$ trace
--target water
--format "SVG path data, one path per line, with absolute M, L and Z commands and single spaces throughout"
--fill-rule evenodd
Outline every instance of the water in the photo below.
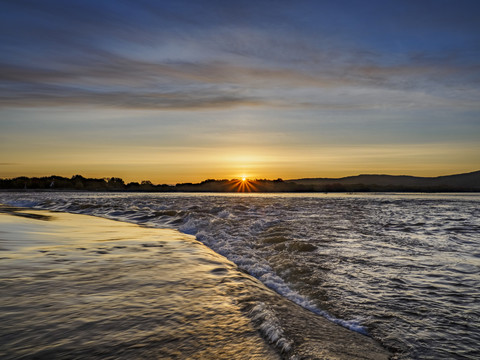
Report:
M 264 286 L 261 282 L 239 270 L 237 266 L 189 236 L 172 229 L 155 229 L 91 216 L 29 209 L 0 205 L 0 351 L 1 359 L 193 359 L 240 360 L 317 359 L 321 358 L 387 360 L 390 354 L 371 338 L 341 327 L 297 305 Z
M 2 193 L 0 202 L 16 205 L 94 215 L 156 227 L 170 227 L 191 235 L 285 297 L 350 329 L 369 334 L 394 351 L 397 359 L 479 359 L 480 352 L 480 196 L 475 194 L 423 195 L 419 194 L 335 195 L 316 194 L 312 195 L 202 194 L 19 193 Z
M 258 306 L 252 295 L 246 296 L 242 290 L 256 284 L 254 280 L 238 272 L 233 264 L 189 237 L 172 230 L 143 229 L 134 225 L 80 215 L 28 212 L 0 207 L 0 243 L 3 256 L 0 260 L 0 338 L 0 358 L 5 359 L 220 359 L 228 360 L 244 358 L 246 352 L 252 360 L 278 360 L 279 356 L 257 333 L 252 322 L 241 308 Z M 15 219 L 4 213 L 18 215 Z

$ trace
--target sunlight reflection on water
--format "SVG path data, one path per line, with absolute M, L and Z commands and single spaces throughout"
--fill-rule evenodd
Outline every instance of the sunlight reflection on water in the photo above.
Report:
M 240 277 L 232 264 L 218 256 L 187 236 L 172 230 L 155 230 L 83 216 L 53 216 L 56 225 L 18 220 L 12 225 L 8 218 L 0 216 L 2 253 L 0 265 L 0 321 L 3 330 L 0 351 L 3 359 L 32 358 L 141 358 L 243 359 L 246 352 L 251 359 L 275 359 L 279 356 L 269 348 L 237 304 L 228 293 L 240 293 L 242 287 L 248 286 L 248 279 Z M 43 214 L 22 212 L 35 215 L 39 220 Z
M 334 324 L 288 301 L 267 288 L 256 279 L 242 272 L 232 263 L 189 236 L 170 229 L 155 229 L 87 216 L 0 207 L 0 241 L 3 255 L 0 259 L 0 334 L 0 356 L 4 359 L 61 359 L 84 358 L 112 359 L 151 358 L 180 359 L 273 359 L 285 358 L 296 359 L 331 358 L 350 359 L 354 356 L 370 359 L 386 360 L 390 355 L 373 340 Z

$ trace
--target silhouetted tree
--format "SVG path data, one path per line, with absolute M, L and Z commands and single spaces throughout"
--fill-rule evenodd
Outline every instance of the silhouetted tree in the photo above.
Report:
M 108 180 L 107 185 L 108 190 L 120 190 L 124 189 L 125 185 L 124 181 L 120 178 L 113 177 Z

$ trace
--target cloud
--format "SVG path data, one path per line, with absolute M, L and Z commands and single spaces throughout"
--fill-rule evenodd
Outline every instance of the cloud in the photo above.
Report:
M 0 96 L 0 106 L 7 107 L 35 107 L 82 106 L 98 106 L 119 108 L 140 109 L 158 109 L 183 110 L 209 108 L 227 108 L 235 106 L 257 106 L 262 103 L 257 100 L 234 95 L 209 93 L 203 91 L 184 93 L 164 93 L 148 92 L 142 93 L 114 92 L 104 93 L 69 89 L 67 92 L 60 89 L 58 91 L 50 92 L 43 91 L 32 94 L 18 96 L 12 95 L 6 95 Z
M 479 67 L 459 67 L 454 64 L 428 64 L 424 61 L 400 65 L 350 64 L 334 67 L 287 67 L 238 64 L 218 61 L 204 63 L 175 61 L 165 62 L 153 62 L 128 58 L 105 52 L 97 52 L 79 60 L 52 66 L 33 67 L 4 63 L 0 65 L 0 107 L 89 105 L 124 108 L 149 109 L 176 109 L 227 108 L 238 106 L 311 107 L 330 110 L 378 108 L 378 104 L 408 106 L 441 104 L 465 106 L 473 106 L 465 95 L 479 94 L 475 82 L 480 72 Z
M 385 34 L 349 13 L 337 21 L 334 17 L 344 12 L 343 5 L 319 5 L 313 2 L 291 7 L 289 2 L 260 1 L 246 5 L 239 4 L 224 6 L 215 1 L 205 1 L 201 5 L 188 1 L 170 3 L 143 1 L 103 2 L 94 7 L 89 1 L 67 6 L 62 1 L 52 1 L 46 6 L 27 1 L 11 2 L 1 20 L 5 20 L 4 33 L 0 33 L 0 51 L 3 55 L 0 65 L 0 107 L 89 105 L 124 108 L 170 109 L 223 108 L 239 106 L 309 107 L 331 110 L 366 108 L 375 109 L 378 105 L 415 106 L 423 104 L 409 100 L 420 93 L 427 106 L 444 101 L 453 106 L 471 106 L 471 98 L 477 94 L 480 81 L 477 48 L 445 54 L 427 44 L 412 43 L 412 29 L 399 33 L 399 27 L 411 20 L 404 16 L 416 7 L 415 3 L 395 3 L 402 12 L 401 20 L 392 19 L 394 12 L 384 5 L 379 9 L 390 17 L 381 20 L 381 28 L 388 30 L 388 23 L 393 21 L 392 40 L 382 46 Z M 460 38 L 477 25 L 471 20 L 460 32 Z M 433 14 L 432 30 L 442 26 L 437 13 Z M 394 43 L 401 43 L 406 42 L 400 53 L 391 50 Z M 366 19 L 371 19 L 363 5 L 355 5 Z M 456 23 L 464 9 L 457 10 L 449 23 Z M 367 33 L 355 34 L 365 26 Z M 422 25 L 411 24 L 412 28 L 426 28 Z M 423 52 L 417 51 L 420 45 L 427 49 Z M 394 100 L 393 93 L 401 98 Z M 433 44 L 437 38 L 429 38 Z

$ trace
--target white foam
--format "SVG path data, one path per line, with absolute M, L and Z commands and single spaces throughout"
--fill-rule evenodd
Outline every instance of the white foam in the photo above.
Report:
M 292 347 L 292 341 L 288 339 L 284 336 L 284 331 L 280 324 L 280 323 L 274 312 L 264 303 L 260 301 L 256 306 L 252 308 L 249 314 L 255 324 L 261 333 L 266 339 L 277 347 L 282 353 L 286 353 L 290 351 Z
M 180 231 L 186 234 L 193 235 L 197 234 L 198 230 L 197 229 L 196 221 L 195 220 L 190 218 L 182 225 L 179 228 Z

